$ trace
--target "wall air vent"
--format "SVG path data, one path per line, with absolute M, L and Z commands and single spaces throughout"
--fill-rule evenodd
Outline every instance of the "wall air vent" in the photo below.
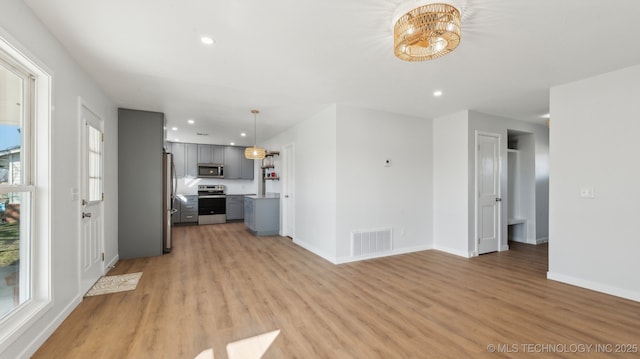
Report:
M 196 135 L 201 136 L 209 136 L 209 134 L 207 133 L 197 132 Z
M 383 228 L 374 230 L 354 231 L 351 232 L 351 253 L 353 257 L 366 256 L 389 252 L 392 250 L 392 228 Z

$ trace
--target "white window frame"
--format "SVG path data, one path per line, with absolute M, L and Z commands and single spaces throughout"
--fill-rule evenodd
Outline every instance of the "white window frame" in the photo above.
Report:
M 51 274 L 52 270 L 51 263 L 51 182 L 50 178 L 51 160 L 50 131 L 51 115 L 52 73 L 14 39 L 0 28 L 0 51 L 4 59 L 13 62 L 33 76 L 35 85 L 32 104 L 28 107 L 34 111 L 28 115 L 32 120 L 23 126 L 30 126 L 28 139 L 23 141 L 21 152 L 23 166 L 29 166 L 26 177 L 22 178 L 22 184 L 3 189 L 2 192 L 29 192 L 32 197 L 27 220 L 30 239 L 28 246 L 30 265 L 30 298 L 0 320 L 0 353 L 4 352 L 14 341 L 41 318 L 52 306 Z

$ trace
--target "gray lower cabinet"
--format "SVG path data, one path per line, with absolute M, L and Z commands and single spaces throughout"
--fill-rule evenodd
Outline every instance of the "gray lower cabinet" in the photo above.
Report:
M 181 223 L 181 209 L 180 200 L 176 198 L 173 205 L 175 210 L 175 213 L 172 214 L 172 224 L 176 224 Z
M 248 229 L 254 234 L 258 236 L 267 235 L 277 235 L 279 232 L 279 198 L 270 197 L 248 196 L 244 198 L 244 222 Z
M 187 196 L 183 196 L 184 200 L 177 198 L 176 201 L 176 207 L 178 210 L 178 212 L 174 214 L 175 223 L 198 223 L 198 197 L 195 195 L 189 195 Z
M 226 220 L 240 220 L 244 219 L 244 195 L 226 195 Z

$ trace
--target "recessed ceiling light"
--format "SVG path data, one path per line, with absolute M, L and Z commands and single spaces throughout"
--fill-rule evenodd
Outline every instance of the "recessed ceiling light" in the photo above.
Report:
M 177 131 L 179 129 L 177 127 L 173 127 L 171 128 L 173 131 Z
M 201 36 L 201 41 L 203 44 L 210 45 L 214 44 L 215 40 L 214 42 L 213 38 L 207 36 L 203 36 L 202 38 Z
M 177 138 L 173 140 L 176 142 L 179 142 L 181 140 Z
M 241 137 L 246 137 L 246 133 L 242 132 L 244 133 L 241 133 Z
M 435 97 L 439 97 L 443 95 L 443 92 L 441 90 L 437 90 L 433 92 L 433 96 Z
M 193 124 L 196 122 L 192 119 L 190 119 L 186 122 L 188 122 L 188 124 Z
M 236 144 L 234 142 L 230 142 L 230 145 L 233 146 Z

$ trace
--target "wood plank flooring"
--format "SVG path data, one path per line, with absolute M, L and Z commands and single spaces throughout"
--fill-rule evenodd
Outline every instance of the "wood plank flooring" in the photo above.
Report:
M 547 280 L 547 247 L 512 243 L 510 251 L 466 259 L 433 250 L 335 266 L 293 244 L 290 239 L 276 236 L 257 238 L 249 234 L 241 223 L 174 228 L 174 251 L 165 256 L 121 261 L 109 274 L 144 272 L 135 291 L 86 298 L 36 353 L 34 358 L 193 358 L 203 350 L 213 348 L 217 359 L 226 358 L 226 343 L 278 329 L 282 331 L 263 358 L 428 358 L 505 357 L 514 355 L 513 344 L 520 353 L 524 344 L 574 344 L 640 344 L 640 303 Z M 596 353 L 594 347 L 588 355 L 627 358 L 638 357 L 637 353 Z M 489 353 L 488 344 L 507 344 L 512 353 Z M 574 353 L 555 353 L 554 356 L 576 358 Z

